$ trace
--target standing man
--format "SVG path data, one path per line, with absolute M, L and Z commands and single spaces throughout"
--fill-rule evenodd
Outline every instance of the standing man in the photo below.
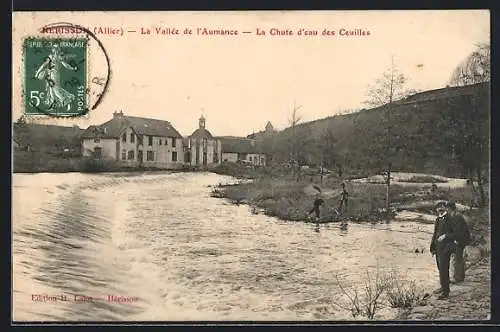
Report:
M 439 272 L 441 289 L 438 291 L 441 293 L 438 299 L 446 299 L 449 297 L 450 287 L 449 273 L 450 259 L 452 254 L 456 254 L 459 249 L 465 247 L 468 243 L 470 239 L 468 228 L 464 218 L 456 210 L 456 204 L 453 202 L 446 202 L 443 209 L 438 209 L 438 216 L 435 223 L 434 231 L 430 246 L 430 251 L 432 255 L 436 255 L 436 261 Z M 460 252 L 463 262 L 463 248 Z

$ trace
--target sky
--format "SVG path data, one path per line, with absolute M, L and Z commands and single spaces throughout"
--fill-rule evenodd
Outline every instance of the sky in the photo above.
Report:
M 13 16 L 13 121 L 23 113 L 23 69 L 22 42 L 26 37 L 36 35 L 41 27 L 49 23 L 65 21 L 84 26 L 90 29 L 111 27 L 124 30 L 123 35 L 96 34 L 109 55 L 112 74 L 109 81 L 109 87 L 100 105 L 85 117 L 73 119 L 37 118 L 33 122 L 70 126 L 75 124 L 83 128 L 110 120 L 114 111 L 122 110 L 125 115 L 138 116 L 167 120 L 183 135 L 190 135 L 198 126 L 198 119 L 202 114 L 206 119 L 206 127 L 216 136 L 230 135 L 243 136 L 262 130 L 269 120 L 277 129 L 287 128 L 294 104 L 303 121 L 310 121 L 337 114 L 346 110 L 363 108 L 368 85 L 373 83 L 390 66 L 392 57 L 396 65 L 409 79 L 408 88 L 423 90 L 445 87 L 454 68 L 472 52 L 477 42 L 488 42 L 490 38 L 490 19 L 488 10 L 468 10 L 432 11 L 417 10 L 413 11 L 329 11 L 307 12 L 297 11 L 247 12 L 16 12 Z M 196 28 L 239 30 L 238 36 L 208 36 L 196 35 Z M 100 70 L 104 63 L 97 47 L 93 47 L 89 52 L 89 70 Z M 358 36 L 339 36 L 341 29 L 362 31 L 370 35 Z M 180 35 L 157 34 L 155 28 L 179 29 Z M 302 29 L 319 31 L 317 36 L 297 36 L 297 30 Z M 291 30 L 295 35 L 270 35 L 271 29 Z M 323 29 L 336 32 L 335 36 L 322 36 Z M 181 34 L 185 28 L 192 29 L 193 35 Z M 267 35 L 256 35 L 256 29 L 265 31 Z M 149 35 L 141 34 L 141 29 L 152 31 Z

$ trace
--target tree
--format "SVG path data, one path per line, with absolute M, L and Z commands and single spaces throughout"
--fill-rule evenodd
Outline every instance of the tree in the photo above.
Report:
M 17 119 L 13 126 L 13 139 L 20 145 L 22 149 L 26 149 L 26 151 L 31 151 L 31 133 L 29 125 L 29 120 L 23 115 Z
M 296 106 L 294 101 L 294 106 L 289 121 L 291 133 L 291 137 L 290 142 L 291 146 L 290 153 L 290 157 L 292 165 L 292 172 L 294 172 L 296 166 L 298 166 L 298 176 L 297 181 L 300 177 L 300 165 L 298 164 L 299 154 L 299 136 L 297 132 L 297 126 L 301 120 L 301 115 L 297 112 L 300 106 Z
M 472 91 L 471 96 L 459 99 L 453 98 L 448 98 L 448 107 L 455 109 L 459 107 L 460 112 L 451 111 L 450 122 L 451 131 L 450 136 L 451 140 L 450 144 L 457 160 L 467 174 L 474 195 L 476 191 L 474 183 L 478 186 L 477 191 L 479 195 L 479 206 L 486 206 L 486 196 L 484 188 L 485 179 L 484 172 L 488 162 L 489 140 L 490 99 L 489 84 L 491 77 L 491 69 L 490 46 L 484 43 L 476 44 L 476 49 L 453 70 L 449 83 L 453 86 L 470 86 Z
M 489 82 L 491 75 L 491 58 L 490 45 L 486 43 L 478 43 L 475 50 L 464 60 L 456 67 L 452 73 L 449 83 L 450 86 L 462 86 L 480 83 Z
M 390 194 L 391 172 L 392 165 L 391 158 L 391 125 L 390 116 L 392 107 L 394 102 L 403 99 L 416 91 L 412 90 L 409 90 L 405 87 L 408 80 L 406 76 L 397 69 L 392 58 L 391 67 L 384 72 L 381 77 L 376 80 L 374 84 L 368 86 L 367 98 L 366 104 L 372 107 L 382 107 L 385 109 L 386 121 L 386 138 L 387 142 L 386 149 L 386 160 L 387 164 L 386 179 L 387 190 L 386 191 L 386 206 L 387 212 L 389 212 L 390 206 Z

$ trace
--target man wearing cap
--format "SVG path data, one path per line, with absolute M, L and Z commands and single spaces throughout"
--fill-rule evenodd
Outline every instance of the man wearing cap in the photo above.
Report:
M 434 231 L 430 246 L 430 251 L 432 255 L 436 254 L 436 261 L 440 277 L 440 294 L 439 299 L 445 299 L 449 297 L 450 287 L 449 273 L 450 259 L 452 254 L 460 252 L 463 256 L 463 250 L 458 250 L 468 244 L 470 237 L 468 227 L 463 216 L 457 213 L 455 202 L 447 202 L 442 208 L 438 208 L 438 216 L 435 223 Z

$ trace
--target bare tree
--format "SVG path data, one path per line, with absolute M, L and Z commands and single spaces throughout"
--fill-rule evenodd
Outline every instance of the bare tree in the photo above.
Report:
M 416 91 L 405 88 L 408 80 L 406 76 L 398 70 L 394 63 L 394 59 L 392 58 L 391 67 L 382 74 L 382 77 L 376 80 L 375 84 L 369 85 L 367 95 L 368 99 L 365 103 L 372 107 L 377 107 L 381 106 L 385 108 L 386 118 L 386 137 L 387 141 L 386 156 L 387 165 L 386 178 L 387 189 L 386 192 L 386 206 L 387 212 L 389 212 L 390 206 L 390 194 L 391 172 L 391 127 L 390 117 L 391 111 L 394 102 L 403 99 Z
M 484 188 L 485 179 L 483 173 L 485 163 L 488 161 L 486 156 L 489 150 L 489 101 L 490 97 L 488 88 L 479 83 L 486 83 L 490 82 L 491 76 L 491 64 L 490 45 L 485 43 L 476 44 L 476 49 L 463 61 L 456 67 L 451 76 L 449 83 L 453 86 L 471 86 L 472 94 L 470 101 L 465 109 L 457 116 L 457 112 L 451 112 L 450 123 L 453 130 L 451 143 L 453 152 L 458 154 L 458 159 L 463 168 L 467 172 L 473 194 L 475 193 L 474 182 L 478 185 L 477 191 L 479 194 L 479 206 L 484 206 L 486 203 L 486 196 Z M 450 107 L 454 108 L 463 106 L 453 102 L 453 98 L 450 98 L 448 102 Z
M 300 114 L 296 111 L 302 106 L 296 106 L 295 101 L 294 102 L 294 106 L 292 110 L 291 117 L 289 118 L 289 122 L 291 130 L 291 149 L 290 154 L 292 166 L 292 171 L 294 171 L 297 163 L 298 169 L 298 180 L 300 177 L 300 165 L 298 165 L 299 145 L 299 138 L 297 132 L 297 126 L 300 122 L 302 118 Z

